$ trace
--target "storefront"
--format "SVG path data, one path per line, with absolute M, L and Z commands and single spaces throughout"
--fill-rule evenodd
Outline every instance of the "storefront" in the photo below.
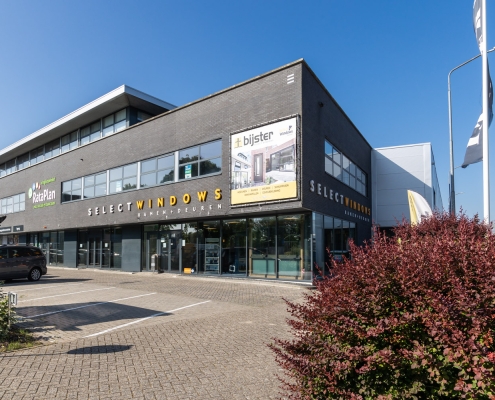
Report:
M 81 108 L 78 115 L 70 114 L 0 152 L 0 201 L 7 218 L 0 228 L 1 242 L 28 243 L 39 246 L 46 255 L 49 265 L 76 268 L 92 268 L 139 272 L 233 276 L 269 279 L 311 281 L 315 275 L 326 272 L 330 258 L 340 259 L 349 256 L 349 240 L 362 243 L 371 235 L 371 147 L 302 59 L 182 107 L 174 106 L 124 86 Z

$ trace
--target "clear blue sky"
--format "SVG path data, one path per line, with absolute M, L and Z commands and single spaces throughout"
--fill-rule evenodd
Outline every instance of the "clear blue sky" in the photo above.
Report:
M 303 57 L 373 147 L 432 142 L 444 205 L 448 209 L 449 152 L 448 135 L 447 76 L 450 70 L 478 53 L 472 25 L 472 0 L 404 0 L 248 1 L 51 1 L 0 1 L 0 114 L 3 120 L 0 149 L 121 85 L 126 84 L 176 105 L 185 104 Z M 481 110 L 481 63 L 479 59 L 453 73 L 452 83 L 455 166 L 462 164 L 466 145 Z M 483 214 L 482 191 L 482 163 L 456 170 L 457 205 L 470 215 Z M 495 2 L 488 2 L 488 47 L 495 47 Z M 495 182 L 495 141 L 494 136 L 490 145 L 492 182 Z M 492 187 L 492 219 L 495 219 L 495 183 Z M 495 66 L 495 56 L 491 56 L 491 63 Z

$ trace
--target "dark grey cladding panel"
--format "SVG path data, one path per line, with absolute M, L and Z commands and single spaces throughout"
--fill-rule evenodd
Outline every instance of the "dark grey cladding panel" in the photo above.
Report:
M 362 206 L 371 208 L 371 147 L 354 125 L 309 68 L 305 66 L 302 71 L 303 77 L 303 108 L 302 119 L 303 141 L 302 145 L 303 161 L 302 188 L 302 203 L 303 207 L 319 212 L 348 220 L 357 223 L 359 241 L 370 236 L 372 216 L 331 200 L 324 196 L 310 190 L 310 181 L 314 180 L 315 184 L 319 184 L 328 191 L 333 190 Z M 364 196 L 344 184 L 333 177 L 325 173 L 325 165 L 324 142 L 326 138 L 367 174 L 368 196 Z M 370 223 L 362 219 L 369 219 Z
M 123 227 L 122 232 L 122 271 L 135 272 L 139 272 L 141 263 L 141 226 L 127 226 Z
M 27 191 L 33 183 L 55 177 L 56 181 L 45 186 L 48 190 L 56 190 L 56 205 L 34 210 L 33 205 L 26 197 L 26 211 L 9 215 L 4 226 L 24 225 L 25 232 L 137 223 L 145 223 L 153 219 L 161 220 L 164 216 L 138 217 L 136 212 L 136 201 L 152 199 L 154 213 L 157 198 L 174 195 L 180 200 L 174 211 L 182 206 L 180 219 L 192 219 L 208 216 L 212 217 L 246 215 L 251 212 L 262 213 L 295 209 L 302 210 L 300 201 L 251 206 L 231 210 L 229 200 L 229 142 L 230 134 L 292 115 L 301 115 L 302 94 L 301 83 L 302 63 L 297 63 L 257 79 L 216 94 L 115 134 L 0 179 L 0 198 Z M 192 146 L 216 139 L 222 139 L 222 161 L 223 171 L 221 175 L 199 179 L 70 203 L 61 204 L 61 182 Z M 192 198 L 188 213 L 196 206 L 195 214 L 186 214 L 181 198 L 187 192 Z M 201 211 L 197 191 L 208 191 L 207 210 Z M 128 201 L 132 203 L 132 212 L 109 212 L 109 206 L 127 205 Z M 107 206 L 105 214 L 88 216 L 88 208 Z M 215 188 L 221 188 L 223 197 L 221 203 L 213 199 Z M 294 73 L 294 83 L 287 84 L 287 75 Z M 172 210 L 169 205 L 160 210 Z
M 77 265 L 77 253 L 78 255 L 77 246 L 77 230 L 65 230 L 64 235 L 64 266 L 69 267 L 75 268 Z

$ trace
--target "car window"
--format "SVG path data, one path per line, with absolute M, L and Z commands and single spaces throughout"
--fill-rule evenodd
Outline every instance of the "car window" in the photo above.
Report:
M 28 248 L 23 247 L 19 247 L 21 248 L 16 249 L 20 257 L 30 257 L 32 256 Z
M 6 248 L 0 248 L 0 260 L 3 259 L 9 258 L 8 257 L 8 249 Z
M 39 256 L 43 255 L 43 254 L 41 250 L 37 248 L 31 248 L 29 249 L 32 255 L 35 256 Z
M 9 253 L 9 258 L 16 258 L 20 257 L 19 253 L 17 248 L 10 248 L 8 249 Z

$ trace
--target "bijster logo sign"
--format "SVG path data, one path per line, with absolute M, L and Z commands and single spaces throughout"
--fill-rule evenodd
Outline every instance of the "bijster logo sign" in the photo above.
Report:
M 41 181 L 33 183 L 28 190 L 28 198 L 32 199 L 33 209 L 46 207 L 55 205 L 56 191 L 53 189 L 44 188 L 44 186 L 49 184 L 55 182 L 56 178 L 52 178 Z

